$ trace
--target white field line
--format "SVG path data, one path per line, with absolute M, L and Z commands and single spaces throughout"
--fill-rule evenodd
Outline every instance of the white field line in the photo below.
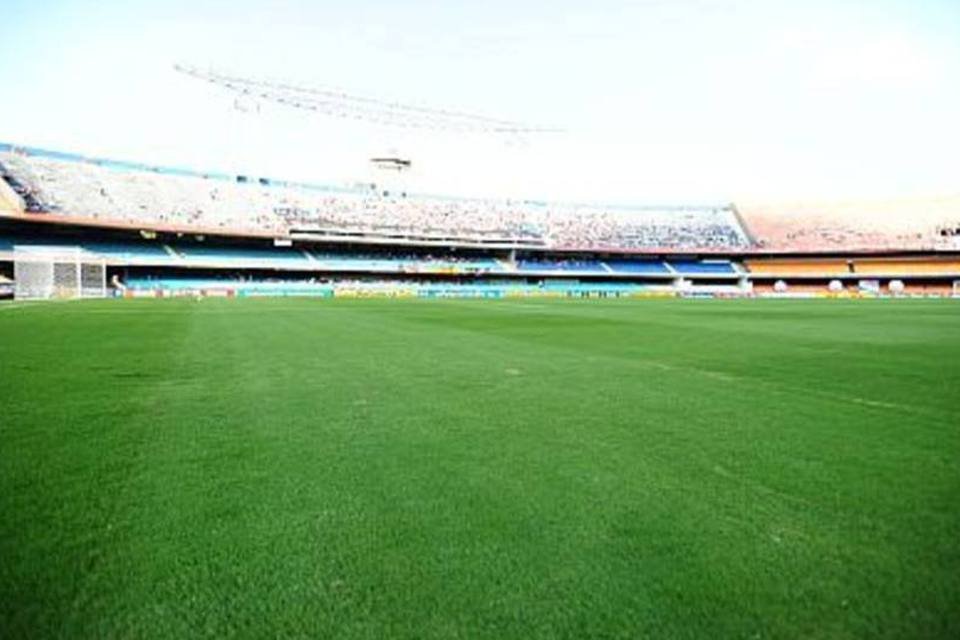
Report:
M 78 299 L 56 299 L 52 300 L 42 300 L 18 301 L 0 302 L 0 311 L 7 309 L 24 308 L 29 307 L 44 306 L 72 302 L 76 301 Z
M 892 409 L 915 412 L 921 409 L 913 405 L 883 401 L 851 395 L 798 387 L 790 387 L 762 380 L 754 380 L 750 378 L 722 372 L 684 365 L 673 365 L 658 361 L 648 360 L 641 360 L 643 364 L 665 371 L 682 372 L 694 374 L 718 381 L 756 386 L 766 386 L 782 392 L 815 395 L 825 399 L 864 406 L 879 409 Z
M 877 408 L 915 410 L 913 406 L 903 404 L 880 401 L 856 396 L 850 396 L 828 392 L 818 391 L 812 392 L 828 399 L 833 399 L 839 401 L 848 402 L 865 406 Z
M 0 302 L 0 311 L 23 307 L 30 306 L 31 303 L 21 302 Z

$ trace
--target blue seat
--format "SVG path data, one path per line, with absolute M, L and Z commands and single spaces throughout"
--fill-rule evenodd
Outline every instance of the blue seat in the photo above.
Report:
M 257 248 L 212 247 L 197 245 L 178 245 L 174 248 L 186 258 L 241 260 L 265 260 L 298 261 L 306 262 L 306 257 L 297 249 Z
M 669 263 L 676 271 L 682 275 L 686 275 L 690 274 L 695 275 L 703 274 L 724 275 L 731 275 L 737 273 L 729 262 L 680 261 L 682 260 L 675 261 L 671 260 Z
M 662 261 L 656 260 L 613 260 L 605 262 L 614 272 L 638 275 L 665 275 L 671 273 Z
M 594 261 L 554 260 L 521 260 L 517 262 L 518 271 L 541 272 L 556 271 L 563 272 L 575 272 L 606 273 L 606 270 L 601 263 Z
M 108 256 L 128 258 L 146 257 L 151 258 L 166 258 L 171 257 L 160 244 L 143 243 L 105 242 L 83 242 L 81 246 L 86 250 Z

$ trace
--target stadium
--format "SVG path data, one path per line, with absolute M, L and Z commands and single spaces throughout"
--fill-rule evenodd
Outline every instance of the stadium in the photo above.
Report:
M 370 183 L 349 188 L 320 184 L 304 184 L 264 177 L 158 167 L 0 143 L 4 210 L 0 254 L 6 266 L 7 290 L 20 299 L 120 295 L 125 297 L 286 295 L 315 296 L 393 295 L 430 297 L 579 296 L 773 296 L 777 297 L 898 296 L 952 296 L 960 293 L 960 198 L 914 203 L 906 224 L 882 226 L 863 204 L 841 214 L 841 222 L 819 220 L 815 213 L 758 207 L 742 211 L 735 205 L 610 206 L 415 195 Z
M 115 126 L 109 122 L 59 144 L 37 133 L 58 123 L 38 119 L 36 142 L 0 126 L 0 249 L 0 633 L 3 637 L 684 638 L 954 638 L 960 634 L 960 199 L 954 185 L 904 195 L 706 198 L 685 186 L 676 197 L 621 196 L 605 182 L 572 193 L 618 163 L 634 186 L 633 161 L 595 159 L 549 122 L 563 110 L 499 117 L 258 75 L 165 63 L 143 100 L 196 121 L 190 135 L 161 121 L 116 136 L 171 137 L 170 148 L 99 143 Z M 390 42 L 385 50 L 415 59 L 418 45 Z M 316 124 L 328 143 L 317 152 L 306 130 Z M 522 185 L 513 191 L 494 184 L 498 170 Z M 579 154 L 587 157 L 562 175 L 556 168 Z M 638 15 L 660 19 L 656 2 Z M 251 154 L 235 153 L 251 136 Z M 419 20 L 432 39 L 442 32 Z

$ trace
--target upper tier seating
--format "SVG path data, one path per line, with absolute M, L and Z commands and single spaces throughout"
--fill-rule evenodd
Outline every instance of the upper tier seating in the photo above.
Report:
M 814 203 L 738 205 L 738 209 L 759 248 L 774 250 L 805 251 L 833 251 L 907 249 L 916 250 L 960 249 L 960 196 L 938 198 Z
M 750 244 L 731 207 L 687 207 L 633 208 L 417 196 L 391 195 L 365 188 L 344 189 L 196 173 L 82 158 L 39 150 L 17 149 L 0 143 L 0 165 L 44 211 L 90 222 L 182 231 L 253 233 L 282 236 L 294 231 L 328 237 L 432 241 L 444 243 L 501 244 L 595 250 L 605 249 L 710 250 L 720 251 L 746 248 Z

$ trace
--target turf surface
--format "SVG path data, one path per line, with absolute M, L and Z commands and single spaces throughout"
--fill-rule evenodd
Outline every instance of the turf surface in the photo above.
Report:
M 955 301 L 555 301 L 278 300 L 104 301 L 0 308 L 0 637 L 143 637 L 295 636 L 359 638 L 718 637 L 743 638 L 960 638 L 960 305 Z

